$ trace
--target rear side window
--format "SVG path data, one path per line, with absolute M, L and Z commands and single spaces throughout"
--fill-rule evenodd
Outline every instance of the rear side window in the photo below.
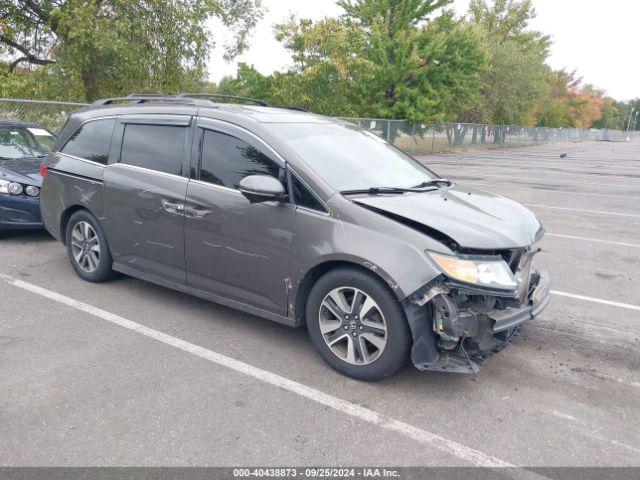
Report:
M 141 167 L 165 173 L 181 175 L 183 158 L 187 129 L 183 127 L 156 125 L 126 124 L 123 138 L 120 162 L 124 164 Z
M 293 194 L 294 200 L 297 205 L 321 212 L 327 212 L 324 207 L 316 197 L 295 175 L 291 175 L 292 180 Z
M 103 164 L 107 164 L 110 143 L 112 134 L 115 124 L 116 119 L 101 119 L 88 122 L 84 124 L 74 133 L 61 150 L 64 153 Z
M 250 175 L 269 175 L 280 179 L 280 167 L 271 159 L 247 142 L 233 136 L 218 132 L 205 130 L 204 135 L 202 157 L 200 172 L 200 180 L 230 188 L 237 189 L 241 179 Z

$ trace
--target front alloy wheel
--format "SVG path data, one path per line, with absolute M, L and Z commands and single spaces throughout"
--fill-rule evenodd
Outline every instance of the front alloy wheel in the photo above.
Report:
M 319 315 L 319 326 L 325 343 L 336 356 L 352 365 L 365 365 L 374 362 L 384 351 L 387 341 L 387 328 L 383 313 L 373 298 L 361 290 L 354 287 L 346 286 L 337 288 L 328 293 L 321 304 Z
M 379 380 L 397 371 L 408 360 L 411 343 L 411 336 L 403 308 L 397 298 L 386 283 L 378 276 L 356 266 L 342 266 L 329 271 L 318 279 L 309 292 L 305 313 L 308 332 L 315 349 L 330 366 L 341 373 L 360 380 Z

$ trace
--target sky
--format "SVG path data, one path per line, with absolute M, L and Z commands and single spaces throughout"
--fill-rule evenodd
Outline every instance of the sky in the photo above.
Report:
M 640 97 L 640 56 L 637 51 L 637 30 L 640 26 L 640 1 L 636 0 L 532 0 L 538 16 L 530 26 L 551 36 L 553 43 L 548 64 L 555 69 L 575 70 L 585 83 L 593 84 L 617 100 L 627 100 Z M 248 49 L 232 63 L 223 61 L 223 43 L 229 38 L 217 21 L 211 22 L 216 44 L 209 63 L 209 80 L 218 81 L 225 75 L 234 75 L 239 61 L 253 66 L 264 75 L 279 70 L 285 70 L 291 64 L 290 57 L 283 47 L 274 39 L 273 25 L 285 21 L 293 13 L 299 18 L 321 19 L 327 16 L 337 16 L 342 13 L 333 0 L 262 0 L 267 12 L 251 34 Z M 453 7 L 460 16 L 467 11 L 469 0 L 454 0 Z

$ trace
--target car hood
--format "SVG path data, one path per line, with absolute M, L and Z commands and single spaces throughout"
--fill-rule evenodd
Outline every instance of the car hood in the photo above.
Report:
M 19 159 L 0 159 L 0 179 L 12 180 L 37 186 L 41 185 L 42 179 L 40 172 L 40 167 L 42 163 L 42 158 L 21 158 Z
M 389 214 L 399 220 L 405 219 L 427 227 L 427 231 L 434 231 L 452 239 L 463 248 L 487 250 L 517 248 L 529 246 L 533 243 L 542 228 L 539 222 L 533 213 L 515 201 L 489 193 L 473 189 L 454 187 L 419 193 L 407 193 L 400 195 L 372 195 L 354 198 L 354 202 L 383 214 Z

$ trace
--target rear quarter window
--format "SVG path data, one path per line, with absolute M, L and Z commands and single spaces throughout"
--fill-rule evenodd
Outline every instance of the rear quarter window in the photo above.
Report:
M 73 134 L 60 151 L 66 154 L 103 164 L 107 163 L 110 144 L 113 131 L 116 122 L 115 118 L 88 121 L 84 124 Z
M 161 125 L 127 124 L 124 131 L 121 154 L 120 163 L 144 168 L 160 172 L 177 175 L 181 175 L 187 128 L 183 127 Z

